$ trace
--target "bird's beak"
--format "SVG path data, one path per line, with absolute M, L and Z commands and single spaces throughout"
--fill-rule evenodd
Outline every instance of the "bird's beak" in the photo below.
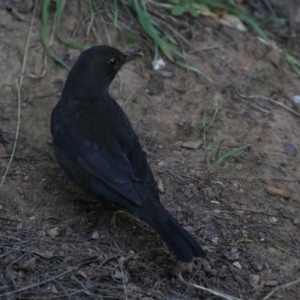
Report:
M 138 58 L 143 57 L 143 54 L 138 50 L 139 51 L 127 52 L 124 53 L 125 57 L 124 63 L 126 63 L 130 61 Z

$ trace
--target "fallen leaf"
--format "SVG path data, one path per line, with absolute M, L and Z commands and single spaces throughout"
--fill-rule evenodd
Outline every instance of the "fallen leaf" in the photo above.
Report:
M 79 270 L 75 273 L 86 279 L 88 278 L 87 274 L 83 271 L 81 270 Z
M 228 14 L 224 14 L 219 20 L 219 23 L 225 26 L 236 29 L 243 32 L 246 32 L 247 30 L 246 26 L 243 24 L 239 18 L 233 15 Z
M 55 228 L 50 229 L 45 232 L 51 237 L 54 238 L 60 235 L 60 232 L 59 227 L 55 227 Z
M 268 185 L 265 189 L 265 190 L 269 195 L 273 196 L 277 196 L 281 197 L 286 200 L 289 200 L 291 197 L 290 193 L 286 191 L 275 187 L 269 186 Z

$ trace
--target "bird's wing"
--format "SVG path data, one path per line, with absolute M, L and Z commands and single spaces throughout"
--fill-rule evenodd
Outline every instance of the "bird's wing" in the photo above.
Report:
M 77 157 L 78 164 L 86 171 L 100 180 L 108 186 L 131 201 L 138 205 L 143 204 L 141 199 L 134 189 L 132 184 L 133 176 L 133 171 L 130 162 L 117 142 L 106 147 L 98 149 L 95 145 L 90 147 L 84 147 Z
M 103 183 L 137 205 L 141 205 L 142 201 L 133 186 L 132 181 L 136 179 L 134 175 L 135 169 L 132 165 L 131 159 L 127 157 L 119 143 L 115 140 L 106 145 L 103 145 L 96 141 L 91 141 L 87 138 L 77 132 L 69 130 L 75 124 L 70 124 L 64 119 L 59 110 L 54 109 L 51 120 L 51 130 L 54 141 L 69 159 L 77 162 L 85 171 L 99 179 Z

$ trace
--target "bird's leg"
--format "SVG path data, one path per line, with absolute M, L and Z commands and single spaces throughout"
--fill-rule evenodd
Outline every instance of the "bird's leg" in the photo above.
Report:
M 90 200 L 85 200 L 79 199 L 79 201 L 89 204 L 88 208 L 91 209 L 96 209 L 97 211 L 97 213 L 92 225 L 88 228 L 86 232 L 81 236 L 81 239 L 86 240 L 88 240 L 94 237 L 94 235 L 96 232 L 102 218 L 101 219 L 101 215 L 103 211 L 103 209 L 110 209 L 114 208 L 114 206 L 105 202 L 106 201 L 102 202 L 98 200 L 94 200 L 88 201 Z M 121 211 L 117 211 L 116 213 L 119 212 Z
M 98 208 L 97 214 L 95 219 L 94 219 L 93 223 L 86 231 L 81 237 L 81 239 L 85 240 L 89 240 L 89 239 L 93 238 L 94 234 L 95 234 L 100 223 L 101 219 L 102 210 L 99 207 L 103 206 L 100 204 L 98 207 Z
M 95 199 L 90 199 L 90 200 L 79 198 L 77 198 L 73 200 L 73 202 L 78 203 L 84 204 L 85 206 L 84 210 L 85 209 L 94 210 L 99 210 L 103 206 L 99 200 Z

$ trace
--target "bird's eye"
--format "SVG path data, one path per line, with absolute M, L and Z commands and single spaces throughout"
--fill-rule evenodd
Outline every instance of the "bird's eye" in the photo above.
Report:
M 114 67 L 118 65 L 119 61 L 119 59 L 117 58 L 112 58 L 112 60 L 111 58 L 109 62 L 110 66 Z

